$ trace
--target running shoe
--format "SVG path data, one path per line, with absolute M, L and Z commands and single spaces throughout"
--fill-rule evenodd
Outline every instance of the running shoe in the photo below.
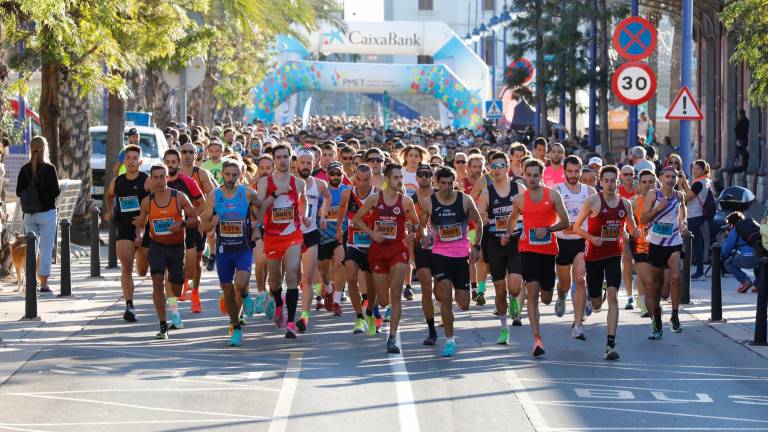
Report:
M 639 308 L 641 315 L 641 317 L 645 318 L 649 317 L 649 315 L 645 303 L 639 300 L 638 301 Z
M 580 324 L 573 326 L 572 329 L 571 336 L 575 339 L 585 341 L 586 339 L 584 335 L 583 328 L 584 327 Z
M 657 326 L 655 322 L 652 322 L 652 331 L 648 338 L 650 340 L 661 340 L 663 336 L 663 331 L 661 327 L 662 326 Z
M 509 329 L 507 328 L 502 328 L 498 337 L 496 343 L 502 345 L 508 345 L 509 343 Z
M 385 310 L 384 316 L 383 319 L 384 322 L 390 322 L 391 318 L 391 307 L 389 306 L 387 306 Z
M 202 311 L 202 307 L 200 298 L 199 293 L 199 289 L 193 289 L 191 292 L 190 296 L 191 302 L 191 311 L 194 313 L 201 313 Z
M 223 294 L 220 295 L 219 304 L 219 310 L 222 315 L 226 315 L 229 313 L 228 312 L 225 300 Z
M 215 268 L 215 255 L 211 254 L 208 260 L 208 262 L 206 268 L 207 271 L 213 271 Z
M 285 309 L 285 305 L 275 309 L 274 317 L 274 321 L 278 328 L 284 328 L 286 325 L 287 321 L 287 317 Z
M 585 305 L 585 312 L 583 316 L 584 316 L 586 320 L 586 317 L 592 316 L 591 315 L 593 311 L 591 301 L 588 299 L 587 298 Z
M 156 334 L 155 338 L 164 340 L 168 339 L 168 329 L 167 325 L 164 325 L 161 323 L 159 332 Z
M 355 322 L 355 324 L 353 328 L 353 334 L 358 334 L 366 332 L 367 326 L 366 328 L 365 320 L 361 318 L 357 318 Z
M 326 311 L 331 312 L 332 312 L 333 308 L 334 301 L 333 298 L 333 292 L 329 293 L 325 293 L 324 296 L 324 304 Z
M 342 292 L 341 301 L 347 301 L 346 291 L 343 288 Z
M 184 325 L 182 321 L 180 313 L 177 311 L 173 313 L 171 322 L 170 329 L 183 329 Z
M 296 323 L 297 330 L 301 333 L 305 333 L 308 328 L 309 317 L 307 316 L 302 316 Z
M 124 320 L 128 322 L 134 322 L 138 321 L 136 316 L 135 309 L 133 306 L 127 306 L 123 316 Z
M 187 294 L 189 290 L 189 281 L 185 280 L 183 285 L 183 289 L 181 294 L 178 298 L 178 301 L 186 301 L 187 299 Z
M 508 311 L 509 316 L 513 318 L 514 319 L 519 319 L 521 311 L 520 305 L 517 298 L 513 296 L 514 297 L 511 297 L 509 302 Z
M 273 320 L 275 315 L 276 310 L 276 306 L 274 300 L 275 299 L 268 299 L 267 302 L 265 310 L 265 318 L 269 320 Z
M 255 311 L 255 303 L 252 298 L 248 294 L 247 296 L 243 298 L 243 309 L 246 316 L 250 318 L 254 315 Z
M 541 339 L 540 338 L 536 338 L 533 348 L 533 357 L 537 357 L 541 356 L 545 354 L 545 351 L 543 343 Z
M 375 327 L 376 333 L 380 333 L 383 325 L 383 318 L 381 317 L 377 317 L 379 318 L 375 318 Z
M 453 341 L 447 341 L 443 351 L 442 354 L 443 357 L 453 357 L 455 354 L 455 342 Z
M 298 337 L 298 329 L 295 323 L 291 322 L 287 323 L 286 328 L 285 338 L 292 339 L 297 339 Z
M 634 299 L 631 295 L 628 299 L 626 304 L 624 308 L 626 310 L 634 310 Z
M 558 298 L 555 304 L 554 310 L 557 317 L 561 317 L 564 315 L 566 307 L 565 300 L 565 295 L 561 295 L 563 296 L 558 296 Z
M 239 329 L 234 329 L 230 337 L 229 346 L 233 347 L 237 347 L 241 346 L 242 340 L 243 330 L 238 328 Z
M 387 353 L 390 354 L 400 354 L 401 352 L 399 347 L 397 346 L 396 341 L 394 337 L 390 336 L 390 337 L 387 342 Z
M 323 301 L 323 297 L 318 295 L 315 299 L 316 300 L 315 307 L 316 312 L 325 308 L 325 302 Z
M 486 304 L 486 300 L 484 294 L 485 293 L 478 293 L 477 297 L 475 301 L 478 306 L 482 306 Z
M 335 302 L 332 306 L 332 312 L 333 316 L 342 316 L 343 314 L 342 309 L 340 304 L 336 303 Z
M 679 318 L 676 316 L 672 317 L 671 316 L 670 322 L 671 328 L 674 333 L 681 333 L 682 331 L 682 327 Z
M 472 301 L 476 301 L 478 294 L 477 289 L 473 288 L 471 291 L 471 299 Z
M 255 297 L 254 304 L 254 312 L 258 314 L 259 313 L 264 313 L 266 307 L 266 303 L 268 299 L 266 291 L 262 292 L 258 292 Z
M 406 286 L 406 287 L 403 292 L 403 295 L 404 299 L 409 301 L 413 300 L 414 296 L 412 288 L 410 286 Z
M 691 276 L 691 280 L 694 281 L 701 281 L 706 280 L 706 275 L 702 272 L 696 272 L 692 275 Z
M 431 346 L 435 345 L 438 338 L 437 334 L 435 333 L 436 334 L 431 334 L 426 338 L 424 339 L 423 344 L 423 345 L 427 346 Z
M 608 346 L 606 346 L 604 357 L 607 360 L 613 360 L 611 361 L 619 360 L 620 357 L 615 348 Z
M 375 318 L 372 316 L 367 316 L 367 314 L 365 320 L 367 335 L 370 336 L 375 336 L 377 332 L 376 329 Z
M 518 327 L 518 326 L 522 326 L 522 322 L 520 318 L 513 318 L 512 325 Z

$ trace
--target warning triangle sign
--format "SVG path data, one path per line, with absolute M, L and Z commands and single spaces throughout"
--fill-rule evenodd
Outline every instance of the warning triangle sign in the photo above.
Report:
M 687 86 L 683 86 L 665 116 L 666 119 L 671 120 L 703 120 L 703 115 L 691 92 Z
M 486 111 L 486 118 L 492 119 L 495 118 L 501 118 L 503 115 L 502 109 L 502 105 L 500 100 L 493 100 L 487 102 Z

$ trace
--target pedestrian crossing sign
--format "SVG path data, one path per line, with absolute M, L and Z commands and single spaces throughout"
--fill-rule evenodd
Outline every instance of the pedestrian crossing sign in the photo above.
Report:
M 499 119 L 503 116 L 502 105 L 502 100 L 490 100 L 486 101 L 485 110 L 485 117 L 490 120 Z

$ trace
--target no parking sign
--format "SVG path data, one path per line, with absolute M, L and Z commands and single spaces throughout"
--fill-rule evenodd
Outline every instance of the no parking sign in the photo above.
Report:
M 631 61 L 640 60 L 650 56 L 656 47 L 657 43 L 657 31 L 653 24 L 644 18 L 637 16 L 631 16 L 621 21 L 617 26 L 613 34 L 613 41 L 614 47 L 621 57 Z

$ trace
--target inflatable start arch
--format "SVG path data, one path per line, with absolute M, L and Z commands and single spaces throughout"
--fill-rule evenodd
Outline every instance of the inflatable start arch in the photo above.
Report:
M 275 121 L 281 104 L 287 104 L 293 95 L 302 91 L 326 91 L 333 92 L 411 94 L 432 96 L 453 116 L 453 126 L 476 129 L 482 125 L 484 103 L 490 96 L 490 83 L 487 65 L 455 35 L 448 26 L 440 22 L 349 22 L 345 33 L 335 29 L 325 29 L 308 36 L 309 50 L 292 37 L 281 36 L 277 42 L 282 63 L 268 74 L 252 92 L 254 110 L 248 113 L 251 120 Z M 345 63 L 339 62 L 321 62 L 305 60 L 311 52 L 392 55 L 430 55 L 436 64 Z M 284 111 L 293 111 L 295 103 Z

